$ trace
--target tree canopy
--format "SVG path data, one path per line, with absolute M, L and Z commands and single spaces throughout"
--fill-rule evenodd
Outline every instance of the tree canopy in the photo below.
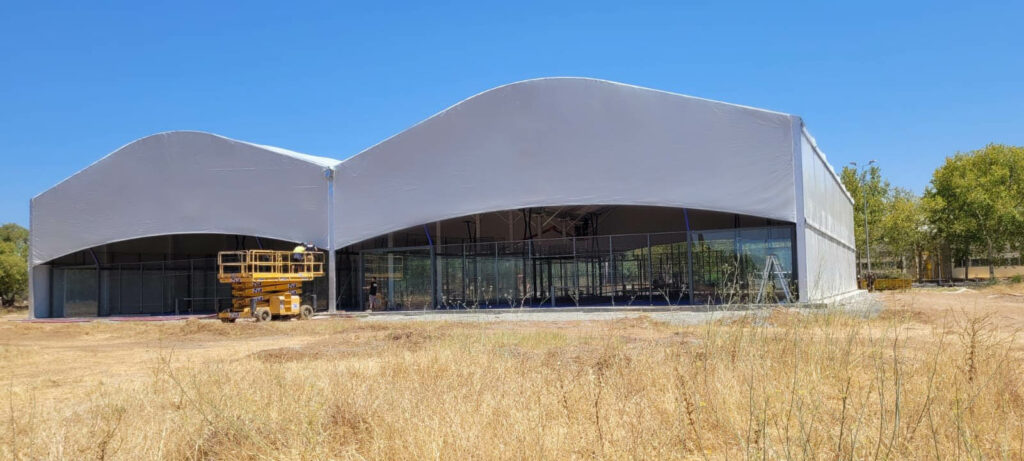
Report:
M 991 144 L 982 149 L 954 155 L 935 171 L 930 185 L 925 194 L 926 207 L 929 221 L 944 240 L 959 250 L 960 255 L 969 257 L 974 249 L 982 249 L 987 257 L 990 277 L 994 279 L 996 259 L 1002 252 L 1010 248 L 1020 250 L 1024 239 L 1024 148 L 997 144 Z
M 862 171 L 852 167 L 844 167 L 840 176 L 844 185 L 854 198 L 854 225 L 858 264 L 862 272 L 868 269 L 863 262 L 866 258 L 866 233 L 870 235 L 870 246 L 874 272 L 899 272 L 901 276 L 921 272 L 921 255 L 931 243 L 920 198 L 907 189 L 892 186 L 882 175 L 880 166 L 872 165 Z M 870 230 L 865 233 L 865 221 Z
M 873 255 L 877 253 L 881 240 L 878 232 L 886 201 L 891 189 L 889 182 L 883 179 L 880 168 L 875 164 L 865 169 L 861 170 L 848 166 L 844 167 L 840 175 L 841 180 L 848 191 L 854 199 L 854 227 L 856 247 L 858 252 L 857 257 L 860 266 L 866 258 L 866 243 L 865 220 L 871 232 L 867 232 L 870 236 L 870 245 L 873 250 Z
M 921 203 L 921 199 L 907 189 L 897 187 L 890 190 L 886 197 L 885 212 L 880 220 L 878 230 L 879 240 L 892 254 L 902 258 L 911 255 L 917 260 L 918 253 L 930 245 L 927 222 Z
M 27 291 L 28 281 L 28 269 L 27 264 L 29 244 L 29 234 L 28 230 L 14 223 L 0 225 L 0 298 L 4 305 L 11 305 L 19 298 L 23 297 Z

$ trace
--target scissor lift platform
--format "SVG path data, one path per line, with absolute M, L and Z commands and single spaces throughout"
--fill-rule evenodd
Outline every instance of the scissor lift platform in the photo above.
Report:
M 293 317 L 308 318 L 313 314 L 313 306 L 301 304 L 302 284 L 324 275 L 324 253 L 319 251 L 306 251 L 301 253 L 271 250 L 244 250 L 240 251 L 223 251 L 218 253 L 218 280 L 222 283 L 231 283 L 233 299 L 231 308 L 220 311 L 217 316 L 224 322 L 233 322 L 240 318 L 253 318 L 259 321 Z

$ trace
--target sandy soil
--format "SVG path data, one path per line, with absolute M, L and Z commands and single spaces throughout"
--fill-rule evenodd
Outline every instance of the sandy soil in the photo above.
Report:
M 947 322 L 955 321 L 957 317 L 970 316 L 988 316 L 993 325 L 1005 331 L 1024 330 L 1024 283 L 1014 285 L 1001 285 L 976 289 L 964 288 L 934 288 L 916 289 L 905 292 L 886 292 L 878 295 L 888 310 L 902 310 L 912 315 L 915 321 L 940 325 Z

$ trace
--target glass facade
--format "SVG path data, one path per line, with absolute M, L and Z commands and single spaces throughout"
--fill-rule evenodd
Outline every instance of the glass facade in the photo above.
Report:
M 51 303 L 51 317 L 75 317 L 123 315 L 190 314 L 214 313 L 231 305 L 231 286 L 217 281 L 216 258 L 101 265 L 98 270 L 96 266 L 60 266 L 52 268 Z M 315 294 L 326 290 L 326 280 L 314 280 L 303 285 L 303 297 L 312 304 Z M 317 301 L 321 309 L 326 309 L 326 300 L 322 294 Z
M 793 296 L 797 297 L 793 269 L 794 228 L 790 225 L 730 229 L 545 239 L 370 249 L 341 255 L 338 269 L 342 309 L 365 309 L 369 303 L 369 285 L 378 282 L 377 305 L 386 310 L 473 309 L 521 307 L 670 305 L 769 302 L 785 299 L 785 291 L 777 281 L 781 279 Z M 778 265 L 767 264 L 771 257 Z
M 369 285 L 377 281 L 377 306 L 388 311 L 538 307 L 687 305 L 769 302 L 786 299 L 781 283 L 797 298 L 794 271 L 794 225 L 782 224 L 755 227 L 499 241 L 437 244 L 386 248 L 388 237 L 338 251 L 336 265 L 339 309 L 365 310 L 369 303 Z M 81 252 L 56 261 L 51 268 L 51 313 L 52 317 L 211 313 L 230 305 L 231 287 L 216 280 L 216 259 L 207 257 L 147 262 L 120 262 L 125 258 L 161 257 L 156 251 L 169 246 L 180 249 L 162 256 L 168 258 L 191 252 L 210 254 L 218 248 L 251 246 L 237 236 L 205 236 L 188 238 L 174 237 L 121 244 L 121 248 Z M 303 297 L 320 311 L 328 309 L 326 276 L 303 285 Z M 277 246 L 290 247 L 289 243 L 272 243 Z M 778 269 L 767 262 L 778 261 Z M 135 256 L 126 250 L 136 248 Z

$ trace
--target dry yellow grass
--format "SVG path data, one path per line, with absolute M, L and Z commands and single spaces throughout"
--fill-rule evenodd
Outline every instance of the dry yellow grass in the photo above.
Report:
M 605 322 L 508 324 L 376 323 L 347 320 L 228 325 L 194 321 L 168 324 L 0 325 L 0 374 L 6 397 L 0 408 L 0 459 L 519 459 L 616 458 L 658 459 L 825 458 L 833 459 L 980 458 L 1021 459 L 1024 454 L 1024 360 L 1015 332 L 989 317 L 960 313 L 933 321 L 909 309 L 894 309 L 868 320 L 834 311 L 808 315 L 783 311 L 701 326 L 674 327 L 643 318 Z

